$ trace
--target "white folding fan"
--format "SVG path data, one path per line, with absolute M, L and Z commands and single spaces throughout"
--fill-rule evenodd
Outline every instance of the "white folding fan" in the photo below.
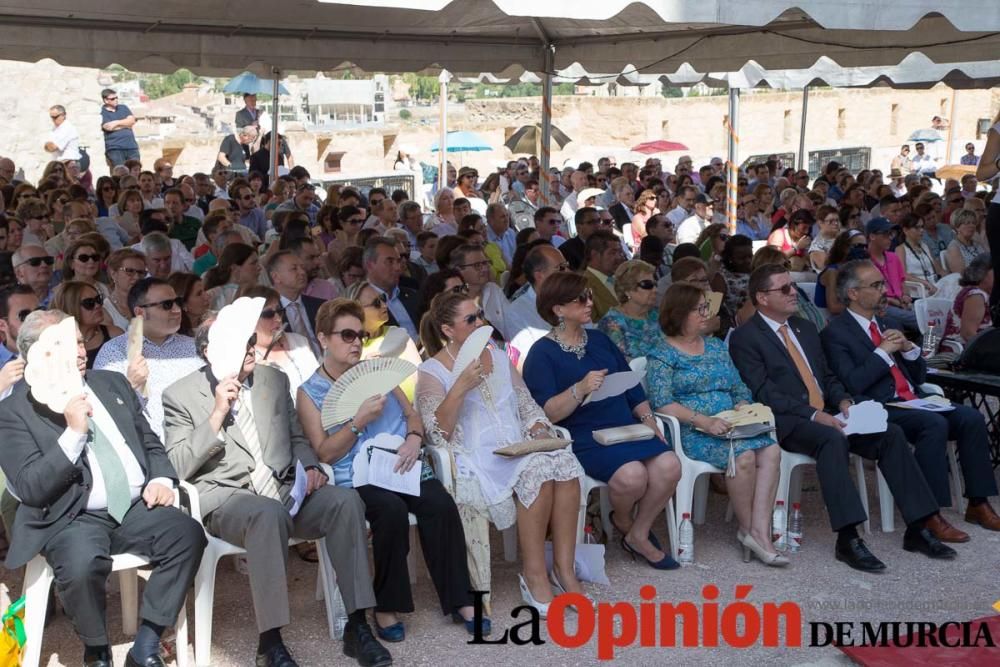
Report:
M 235 375 L 240 372 L 247 354 L 247 343 L 253 334 L 266 301 L 263 297 L 241 297 L 222 309 L 209 330 L 208 343 L 206 354 L 213 376 L 220 380 L 231 375 Z
M 365 358 L 384 357 L 398 357 L 402 355 L 405 350 L 410 339 L 406 330 L 401 327 L 393 327 L 388 329 L 386 333 L 380 341 L 364 350 Z
M 454 376 L 460 375 L 463 370 L 476 359 L 478 359 L 483 350 L 490 341 L 493 331 L 492 327 L 488 325 L 484 325 L 473 332 L 467 337 L 454 361 L 452 372 Z
M 27 355 L 24 378 L 35 400 L 45 405 L 54 412 L 62 413 L 69 400 L 83 392 L 83 382 L 77 363 L 77 325 L 73 318 L 68 317 L 60 322 L 45 329 L 37 341 L 30 348 Z
M 379 357 L 361 361 L 342 375 L 333 385 L 324 399 L 321 416 L 324 429 L 327 430 L 353 417 L 363 402 L 373 396 L 386 394 L 416 372 L 416 366 L 410 362 L 396 357 Z
M 142 317 L 133 317 L 130 321 L 127 333 L 127 362 L 130 366 L 136 359 L 142 355 L 144 340 L 144 321 Z M 148 397 L 148 392 L 147 385 L 145 382 L 139 389 L 139 393 L 145 398 Z

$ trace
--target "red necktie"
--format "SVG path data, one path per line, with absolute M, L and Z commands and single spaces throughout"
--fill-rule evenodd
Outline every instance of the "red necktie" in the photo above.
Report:
M 895 385 L 896 395 L 907 401 L 916 399 L 918 397 L 910 390 L 910 385 L 899 368 L 894 362 L 890 369 Z M 870 334 L 872 341 L 877 348 L 882 341 L 882 337 L 878 330 L 876 323 L 872 320 L 869 327 Z

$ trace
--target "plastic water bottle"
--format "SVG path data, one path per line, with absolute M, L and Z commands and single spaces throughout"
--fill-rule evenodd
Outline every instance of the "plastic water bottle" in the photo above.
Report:
M 787 538 L 788 552 L 795 553 L 800 551 L 803 534 L 803 521 L 799 503 L 793 503 L 788 525 Z
M 694 538 L 693 527 L 689 513 L 683 513 L 681 523 L 679 527 L 678 562 L 682 565 L 686 566 L 694 563 Z
M 595 539 L 593 535 L 593 527 L 590 525 L 586 525 L 584 529 L 584 544 L 596 544 Z
M 774 548 L 778 551 L 785 551 L 787 546 L 786 533 L 787 519 L 783 500 L 778 500 L 774 509 L 772 519 L 772 540 Z

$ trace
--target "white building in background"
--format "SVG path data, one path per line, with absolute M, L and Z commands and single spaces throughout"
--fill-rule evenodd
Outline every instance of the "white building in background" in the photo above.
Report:
M 319 128 L 328 127 L 353 127 L 384 124 L 386 116 L 387 104 L 391 104 L 389 77 L 385 75 L 376 75 L 373 79 L 359 80 L 328 79 L 318 74 L 316 78 L 301 81 L 302 108 L 305 112 L 307 123 Z

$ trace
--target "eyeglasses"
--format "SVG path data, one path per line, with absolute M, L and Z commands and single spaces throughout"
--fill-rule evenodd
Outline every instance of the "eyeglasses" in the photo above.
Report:
M 33 312 L 38 311 L 45 310 L 40 306 L 33 309 L 23 309 L 18 311 L 17 316 L 20 322 L 23 323 L 29 314 Z
M 76 256 L 76 261 L 87 263 L 99 263 L 102 259 L 101 255 L 97 254 L 80 254 Z
M 477 321 L 485 321 L 485 314 L 482 309 L 478 309 L 475 313 L 464 317 L 463 320 L 468 325 L 473 325 Z
M 359 339 L 363 342 L 369 339 L 370 336 L 367 332 L 348 329 L 342 329 L 342 330 L 330 332 L 330 336 L 338 335 L 344 343 L 351 344 Z
M 564 272 L 572 270 L 569 263 L 564 261 L 557 265 L 555 270 L 558 272 Z
M 85 298 L 80 300 L 80 307 L 88 311 L 92 311 L 98 307 L 103 305 L 104 299 L 102 295 L 98 294 L 96 296 Z
M 468 284 L 464 283 L 460 285 L 453 286 L 450 291 L 456 294 L 467 294 L 469 290 Z
M 882 281 L 877 281 L 868 285 L 863 285 L 859 286 L 859 289 L 863 289 L 868 288 L 874 289 L 878 291 L 883 291 L 886 287 L 886 283 L 883 279 Z
M 593 292 L 590 288 L 586 288 L 578 297 L 575 298 L 575 302 L 581 305 L 585 305 L 589 302 L 593 302 Z
M 121 267 L 117 270 L 124 273 L 130 277 L 141 277 L 147 274 L 146 269 L 137 269 L 126 267 Z
M 283 306 L 278 305 L 273 308 L 267 308 L 262 310 L 259 319 L 272 319 L 276 316 L 283 317 L 286 310 Z
M 157 306 L 168 312 L 172 311 L 174 307 L 181 308 L 184 302 L 183 297 L 174 297 L 176 298 L 164 300 L 159 302 L 154 302 L 143 304 L 139 304 L 139 307 L 144 308 L 149 308 L 155 306 Z
M 249 201 L 254 199 L 254 195 L 250 194 L 246 195 L 244 195 L 239 198 L 244 201 Z
M 651 290 L 655 288 L 656 284 L 653 280 L 649 279 L 643 279 L 645 280 L 638 281 L 636 285 L 639 289 L 647 290 Z
M 184 198 L 184 202 L 189 204 L 193 204 L 196 202 L 196 198 L 192 198 Z
M 115 96 L 110 96 L 112 97 L 108 97 L 104 98 L 106 102 L 107 101 L 117 101 L 119 97 Z
M 772 292 L 779 292 L 786 296 L 790 295 L 794 291 L 794 287 L 792 283 L 788 283 L 781 286 L 781 287 L 763 290 L 759 291 L 767 293 Z
M 472 268 L 477 271 L 481 271 L 486 269 L 490 266 L 490 262 L 487 260 L 483 260 L 481 261 L 459 265 L 459 268 L 465 269 L 466 268 Z
M 701 301 L 696 308 L 696 312 L 703 317 L 708 317 L 710 311 L 710 307 L 707 301 Z
M 377 295 L 371 303 L 363 306 L 367 308 L 381 308 L 382 306 L 387 304 L 387 300 L 385 296 L 381 295 Z
M 43 263 L 47 266 L 51 267 L 54 263 L 54 258 L 50 256 L 46 256 L 42 257 L 33 257 L 25 260 L 16 266 L 22 266 L 27 264 L 34 268 L 40 267 Z

